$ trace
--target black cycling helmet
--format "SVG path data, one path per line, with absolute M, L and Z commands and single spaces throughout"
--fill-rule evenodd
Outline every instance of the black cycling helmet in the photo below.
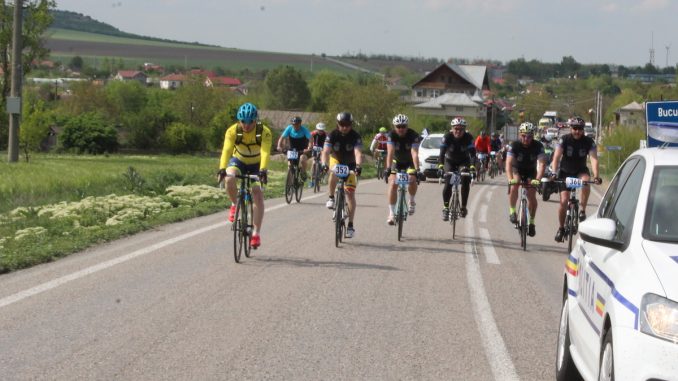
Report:
M 302 121 L 301 117 L 297 116 L 295 116 L 291 119 L 291 123 L 294 124 L 301 123 Z
M 582 118 L 576 117 L 572 117 L 574 118 L 570 118 L 567 123 L 571 128 L 582 128 L 582 130 L 585 126 L 585 122 Z
M 338 123 L 341 125 L 351 125 L 353 121 L 353 119 L 352 114 L 348 112 L 342 112 L 338 113 L 336 118 Z

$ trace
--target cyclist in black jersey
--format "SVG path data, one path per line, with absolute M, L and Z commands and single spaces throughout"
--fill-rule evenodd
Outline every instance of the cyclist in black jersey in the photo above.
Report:
M 593 139 L 585 135 L 584 130 L 585 122 L 583 119 L 575 117 L 568 120 L 568 124 L 570 127 L 570 133 L 562 136 L 557 143 L 551 164 L 551 172 L 557 174 L 557 178 L 563 180 L 568 177 L 576 177 L 586 181 L 590 181 L 590 172 L 587 166 L 587 156 L 590 158 L 594 179 L 597 184 L 603 183 L 599 175 L 599 169 L 596 144 Z M 559 224 L 559 228 L 554 239 L 558 242 L 562 242 L 565 234 L 564 226 L 568 201 L 570 193 L 564 186 L 560 186 L 560 204 L 558 212 Z M 579 220 L 583 222 L 586 218 L 586 208 L 590 192 L 590 187 L 586 186 L 581 189 Z
M 532 123 L 527 122 L 520 124 L 519 131 L 519 139 L 511 144 L 507 153 L 506 168 L 506 172 L 510 185 L 511 183 L 509 198 L 510 220 L 513 224 L 517 223 L 516 206 L 518 198 L 518 184 L 522 182 L 529 181 L 533 187 L 527 188 L 528 208 L 529 212 L 528 227 L 528 235 L 532 237 L 536 235 L 535 218 L 538 203 L 537 203 L 535 186 L 539 185 L 544 173 L 546 162 L 546 158 L 543 145 L 538 141 L 534 139 L 534 134 L 535 128 Z
M 409 120 L 407 116 L 403 114 L 399 114 L 394 117 L 393 122 L 394 129 L 388 133 L 386 163 L 391 165 L 384 169 L 384 178 L 389 185 L 387 191 L 387 197 L 389 208 L 389 214 L 386 222 L 390 225 L 395 225 L 395 216 L 397 192 L 396 173 L 405 170 L 409 175 L 409 183 L 408 187 L 409 199 L 409 208 L 408 212 L 411 216 L 415 211 L 415 197 L 417 190 L 417 178 L 419 171 L 418 150 L 421 139 L 418 133 L 408 127 Z
M 452 187 L 449 172 L 459 171 L 462 172 L 468 172 L 475 155 L 474 139 L 472 135 L 466 131 L 467 122 L 461 117 L 456 117 L 451 122 L 451 129 L 443 136 L 438 163 L 438 174 L 444 178 L 444 183 L 442 195 L 443 200 L 442 221 L 449 221 L 449 202 L 452 195 Z M 463 176 L 461 180 L 461 207 L 460 209 L 461 217 L 465 217 L 468 213 L 467 206 L 468 197 L 470 190 L 471 176 Z
M 357 186 L 357 176 L 361 175 L 362 152 L 362 139 L 359 133 L 352 129 L 353 118 L 351 114 L 347 112 L 342 112 L 337 115 L 337 128 L 329 133 L 325 141 L 322 159 L 322 164 L 325 171 L 333 167 L 337 164 L 347 165 L 351 172 L 345 183 L 347 199 L 347 203 L 349 211 L 349 220 L 345 236 L 348 238 L 352 238 L 355 232 L 353 221 L 356 209 L 355 190 Z M 334 173 L 330 171 L 328 185 L 329 198 L 325 206 L 330 209 L 334 209 L 334 194 L 338 180 Z

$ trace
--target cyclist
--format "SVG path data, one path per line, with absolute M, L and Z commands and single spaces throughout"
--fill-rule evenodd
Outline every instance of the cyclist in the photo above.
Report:
M 299 155 L 298 159 L 301 166 L 301 173 L 302 181 L 305 181 L 307 177 L 306 171 L 307 165 L 307 150 L 311 137 L 309 130 L 301 124 L 303 120 L 298 116 L 296 116 L 291 119 L 291 124 L 286 127 L 286 128 L 280 136 L 277 143 L 277 150 L 282 152 L 282 148 L 286 147 L 289 149 L 295 149 Z
M 501 153 L 503 146 L 502 141 L 496 132 L 491 133 L 490 147 L 491 145 L 491 151 L 495 151 L 495 160 L 497 161 L 498 171 L 500 174 L 504 168 L 502 166 L 503 162 Z
M 347 226 L 346 235 L 347 238 L 352 238 L 355 233 L 353 222 L 356 209 L 355 190 L 357 186 L 357 176 L 361 176 L 362 153 L 361 155 L 362 143 L 362 139 L 359 133 L 352 129 L 353 118 L 351 113 L 347 112 L 340 112 L 337 116 L 337 125 L 336 129 L 329 133 L 325 141 L 322 159 L 323 169 L 326 171 L 338 164 L 347 165 L 351 172 L 345 183 L 345 187 L 349 212 L 349 221 Z M 328 184 L 329 198 L 325 206 L 330 209 L 334 209 L 334 194 L 337 182 L 337 178 L 333 172 L 330 172 Z
M 374 137 L 372 141 L 370 146 L 370 150 L 372 153 L 374 158 L 376 159 L 378 154 L 384 156 L 387 150 L 387 144 L 389 137 L 388 130 L 384 127 L 380 127 L 378 133 Z
M 418 148 L 421 139 L 418 133 L 408 127 L 409 120 L 407 116 L 403 114 L 397 114 L 392 121 L 394 128 L 388 135 L 386 163 L 390 164 L 388 168 L 384 169 L 384 177 L 389 185 L 387 192 L 387 197 L 389 205 L 389 215 L 386 222 L 390 225 L 395 225 L 395 216 L 397 189 L 397 185 L 395 180 L 397 171 L 405 170 L 409 175 L 409 183 L 408 187 L 409 199 L 409 208 L 408 212 L 411 216 L 415 211 L 415 197 L 417 190 L 417 180 L 419 173 Z
M 450 175 L 446 173 L 456 171 L 467 172 L 475 155 L 474 141 L 472 135 L 466 131 L 467 122 L 461 117 L 457 117 L 451 120 L 451 130 L 444 135 L 441 145 L 438 163 L 438 171 L 441 176 L 444 176 L 444 185 L 442 194 L 443 202 L 442 218 L 444 222 L 449 220 L 449 201 L 452 195 L 452 186 L 450 183 Z M 471 180 L 470 176 L 463 176 L 461 179 L 461 207 L 460 212 L 462 217 L 467 216 L 467 204 Z
M 575 117 L 569 119 L 567 123 L 570 127 L 571 133 L 562 136 L 556 144 L 551 165 L 552 173 L 557 174 L 557 178 L 563 180 L 568 177 L 576 177 L 586 181 L 590 181 L 590 173 L 586 162 L 587 156 L 590 158 L 594 179 L 597 184 L 603 183 L 599 175 L 599 168 L 596 144 L 592 138 L 585 136 L 584 130 L 585 122 L 582 118 Z M 568 201 L 570 193 L 563 185 L 560 189 L 560 204 L 558 212 L 559 224 L 559 228 L 554 239 L 558 242 L 563 242 L 565 231 L 564 226 Z M 586 186 L 582 188 L 581 193 L 579 220 L 583 222 L 586 218 L 586 208 L 590 192 L 590 187 Z
M 316 157 L 320 160 L 321 153 L 324 146 L 324 143 L 327 136 L 326 131 L 326 127 L 325 123 L 320 122 L 315 125 L 315 130 L 311 132 L 311 138 L 309 142 L 308 149 L 315 161 Z M 315 186 L 313 178 L 310 184 L 311 187 Z
M 476 148 L 476 153 L 479 157 L 481 153 L 483 158 L 481 163 L 483 168 L 487 171 L 487 162 L 490 157 L 490 152 L 492 149 L 492 145 L 489 137 L 485 131 L 481 131 L 479 136 L 478 136 L 473 144 Z
M 258 112 L 256 106 L 248 102 L 240 106 L 237 115 L 238 122 L 229 127 L 226 132 L 220 162 L 218 177 L 219 181 L 224 180 L 226 190 L 231 203 L 228 220 L 233 223 L 235 216 L 237 195 L 236 178 L 231 176 L 237 174 L 249 175 L 254 174 L 259 175 L 259 182 L 252 182 L 253 212 L 254 210 L 253 221 L 254 228 L 250 241 L 251 246 L 256 249 L 260 246 L 261 242 L 260 234 L 264 215 L 264 203 L 263 194 L 260 184 L 267 184 L 267 168 L 269 160 L 272 140 L 272 135 L 270 129 L 257 120 Z M 232 175 L 226 178 L 226 174 Z
M 517 223 L 516 206 L 518 198 L 518 184 L 522 181 L 528 181 L 535 186 L 539 185 L 544 173 L 546 160 L 543 145 L 534 138 L 535 126 L 529 122 L 524 122 L 519 127 L 519 138 L 509 146 L 505 168 L 508 179 L 511 185 L 509 198 L 510 220 L 513 224 Z M 536 189 L 533 187 L 527 189 L 529 215 L 528 222 L 528 235 L 532 237 L 536 235 L 536 230 L 534 222 L 537 208 Z

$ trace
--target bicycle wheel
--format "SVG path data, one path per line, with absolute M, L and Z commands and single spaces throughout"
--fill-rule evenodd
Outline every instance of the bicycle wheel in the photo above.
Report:
M 295 174 L 295 170 L 293 165 L 291 165 L 288 169 L 285 186 L 285 198 L 287 203 L 290 204 L 292 200 L 294 191 Z
M 312 168 L 312 179 L 314 187 L 314 193 L 316 193 L 320 191 L 320 183 L 321 179 L 320 172 L 320 163 L 316 161 L 314 161 Z
M 236 263 L 240 263 L 241 254 L 244 249 L 244 246 L 246 238 L 243 234 L 241 214 L 242 213 L 241 202 L 241 197 L 239 196 L 236 202 L 236 211 L 234 220 L 232 224 L 234 250 L 234 258 Z
M 341 242 L 343 235 L 343 227 L 344 215 L 343 217 L 344 209 L 344 205 L 343 191 L 340 189 L 338 189 L 335 198 L 336 202 L 335 207 L 335 247 L 339 247 L 339 243 Z
M 398 192 L 397 208 L 396 212 L 397 230 L 397 237 L 399 242 L 402 236 L 402 232 L 404 224 L 407 211 L 407 206 L 405 200 L 405 191 L 404 187 L 399 187 Z
M 252 235 L 253 227 L 253 203 L 249 192 L 246 196 L 246 200 L 244 201 L 242 217 L 242 226 L 243 235 L 245 240 L 244 245 L 245 250 L 244 250 L 246 257 L 250 258 L 251 254 L 251 243 L 250 239 Z
M 294 183 L 295 189 L 295 198 L 297 203 L 299 203 L 303 192 L 304 184 L 301 177 L 302 169 L 300 168 L 299 167 L 295 174 L 296 179 Z
M 381 158 L 377 158 L 376 165 L 377 179 L 379 180 L 383 180 L 383 162 Z
M 520 229 L 519 229 L 521 240 L 521 246 L 525 252 L 526 249 L 527 234 L 528 226 L 528 215 L 529 215 L 527 203 L 526 199 L 522 199 L 520 203 L 520 214 L 519 221 Z
M 450 220 L 452 227 L 453 239 L 456 239 L 456 222 L 459 217 L 460 209 L 458 190 L 456 188 L 453 192 L 451 205 L 450 206 Z
M 571 204 L 568 211 L 570 215 L 566 217 L 567 234 L 568 244 L 568 254 L 571 253 L 572 249 L 574 236 L 576 235 L 576 230 L 575 226 L 577 217 L 578 219 L 577 210 L 577 205 Z

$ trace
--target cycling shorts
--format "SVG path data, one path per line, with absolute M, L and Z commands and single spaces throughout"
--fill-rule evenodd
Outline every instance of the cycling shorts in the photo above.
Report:
M 235 169 L 238 174 L 258 175 L 260 170 L 260 163 L 250 164 L 246 164 L 241 161 L 235 157 L 231 157 L 228 163 L 227 167 L 227 171 L 230 169 Z M 259 186 L 259 181 L 250 183 L 253 186 Z
M 347 164 L 351 170 L 349 175 L 345 182 L 345 188 L 349 191 L 354 191 L 357 186 L 357 179 L 354 171 L 356 166 L 355 162 L 350 164 Z M 339 162 L 334 157 L 330 156 L 330 160 L 329 167 L 331 171 Z

